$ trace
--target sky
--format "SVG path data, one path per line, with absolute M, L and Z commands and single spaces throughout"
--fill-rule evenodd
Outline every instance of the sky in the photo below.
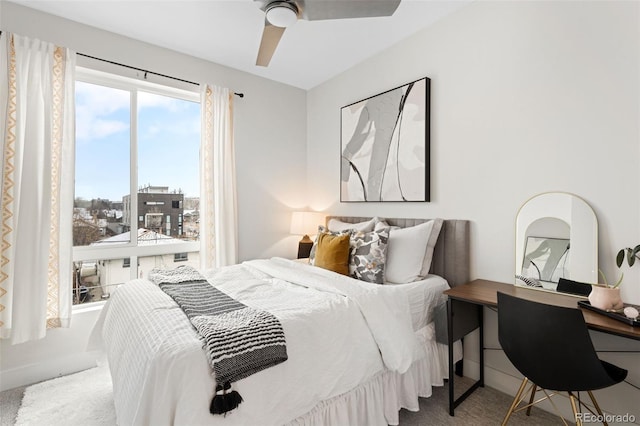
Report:
M 77 81 L 76 86 L 76 174 L 75 197 L 87 199 L 99 198 L 119 201 L 130 192 L 130 95 L 128 91 Z M 200 107 L 199 103 L 138 91 L 138 187 L 149 185 L 156 186 L 168 186 L 170 191 L 181 189 L 187 197 L 199 197 Z

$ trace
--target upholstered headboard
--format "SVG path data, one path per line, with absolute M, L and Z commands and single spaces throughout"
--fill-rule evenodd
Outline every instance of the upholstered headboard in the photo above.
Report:
M 435 247 L 430 273 L 436 274 L 445 278 L 451 287 L 453 287 L 469 282 L 470 278 L 470 259 L 469 220 L 445 219 Z M 392 226 L 398 226 L 404 228 L 414 226 L 429 220 L 427 219 L 384 218 L 387 223 Z M 372 217 L 329 216 L 326 218 L 327 224 L 330 219 L 335 219 L 349 223 L 356 223 L 366 221 Z

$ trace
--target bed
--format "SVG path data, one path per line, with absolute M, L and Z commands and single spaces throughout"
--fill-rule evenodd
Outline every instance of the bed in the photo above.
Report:
M 399 409 L 418 410 L 418 397 L 430 397 L 432 386 L 442 385 L 447 373 L 447 347 L 435 339 L 436 314 L 444 301 L 443 289 L 469 281 L 469 222 L 462 220 L 444 220 L 432 250 L 429 273 L 412 282 L 390 285 L 374 285 L 315 266 L 281 258 L 253 260 L 203 273 L 209 283 L 245 305 L 270 312 L 281 322 L 286 338 L 288 360 L 233 383 L 244 400 L 237 408 L 223 415 L 210 415 L 209 407 L 216 383 L 200 340 L 189 320 L 175 302 L 154 283 L 145 279 L 134 280 L 118 288 L 106 305 L 96 327 L 102 334 L 113 381 L 116 412 L 119 425 L 259 425 L 398 424 Z M 386 224 L 399 229 L 407 229 L 426 223 L 428 219 L 385 219 Z M 378 218 L 328 217 L 327 221 L 358 225 L 368 221 L 379 222 Z M 455 348 L 455 360 L 462 358 L 459 342 Z

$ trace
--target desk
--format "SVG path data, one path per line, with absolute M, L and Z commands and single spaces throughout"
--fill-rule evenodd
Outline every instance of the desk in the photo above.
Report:
M 449 415 L 454 416 L 454 409 L 476 389 L 484 386 L 484 377 L 483 306 L 497 307 L 497 293 L 501 292 L 528 300 L 553 305 L 576 308 L 579 298 L 562 294 L 535 290 L 504 283 L 478 279 L 466 284 L 449 289 L 444 292 L 448 297 L 447 306 L 448 344 L 449 348 Z M 454 401 L 453 342 L 459 339 L 479 327 L 480 377 L 464 394 Z M 587 326 L 590 329 L 636 340 L 640 340 L 640 329 L 589 310 L 581 309 Z

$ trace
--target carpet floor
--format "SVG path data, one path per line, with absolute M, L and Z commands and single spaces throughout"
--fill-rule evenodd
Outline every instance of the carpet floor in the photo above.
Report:
M 25 387 L 0 392 L 0 425 L 8 426 L 116 426 L 115 410 L 113 403 L 111 382 L 107 366 L 103 366 Z M 488 387 L 478 389 L 463 403 L 456 409 L 455 418 L 448 415 L 448 392 L 446 384 L 444 387 L 434 387 L 432 398 L 420 398 L 420 412 L 400 411 L 400 426 L 455 425 L 499 425 L 511 402 L 510 396 Z M 541 426 L 561 424 L 558 418 L 543 410 L 533 408 L 531 416 L 527 417 L 524 412 L 516 413 L 508 424 L 513 425 Z M 470 381 L 464 378 L 456 380 L 456 389 L 464 390 Z

